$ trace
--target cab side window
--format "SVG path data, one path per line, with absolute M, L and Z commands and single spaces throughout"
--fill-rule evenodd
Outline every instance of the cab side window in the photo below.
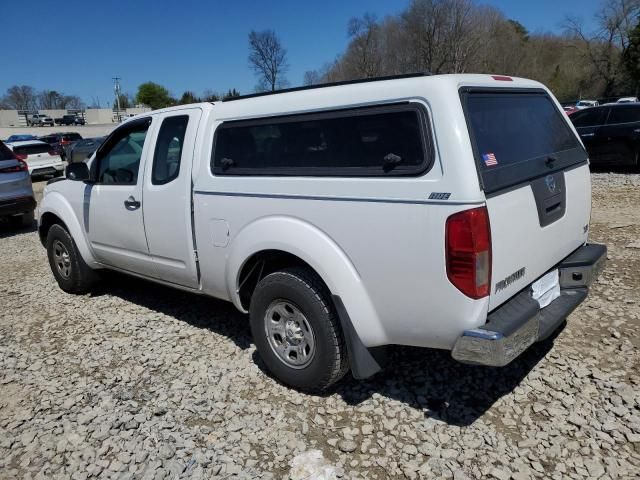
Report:
M 185 134 L 189 119 L 189 115 L 184 115 L 165 118 L 162 124 L 158 136 L 154 156 L 152 171 L 152 184 L 157 185 L 161 185 L 166 184 L 178 177 L 179 173 Z
M 142 153 L 149 125 L 151 119 L 143 119 L 116 132 L 108 139 L 98 153 L 97 183 L 107 185 L 135 185 L 137 181 Z

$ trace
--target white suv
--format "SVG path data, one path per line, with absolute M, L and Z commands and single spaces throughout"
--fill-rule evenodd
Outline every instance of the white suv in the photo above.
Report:
M 54 126 L 54 120 L 50 116 L 42 114 L 34 114 L 29 117 L 27 122 L 29 126 Z
M 587 244 L 590 212 L 590 176 L 586 151 L 560 106 L 546 87 L 531 80 L 485 75 L 416 76 L 297 89 L 218 102 L 175 107 L 141 115 L 118 126 L 88 162 L 68 165 L 67 179 L 47 185 L 40 208 L 39 229 L 54 276 L 62 289 L 75 294 L 89 289 L 99 269 L 111 269 L 192 292 L 228 300 L 249 316 L 256 347 L 271 373 L 285 383 L 306 390 L 324 389 L 341 378 L 348 369 L 359 379 L 379 371 L 379 347 L 396 344 L 446 349 L 462 362 L 496 366 L 506 365 L 533 343 L 549 337 L 586 296 L 590 285 L 606 259 L 606 246 Z

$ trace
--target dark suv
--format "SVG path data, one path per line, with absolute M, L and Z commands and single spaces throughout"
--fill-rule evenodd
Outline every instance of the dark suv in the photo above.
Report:
M 640 167 L 640 103 L 625 103 L 619 104 L 604 105 L 590 108 L 574 113 L 569 117 L 576 128 L 588 152 L 591 164 L 595 166 L 629 166 Z
M 80 134 L 73 132 L 69 132 L 67 133 L 54 133 L 40 137 L 39 136 L 39 140 L 47 143 L 52 146 L 53 151 L 57 154 L 60 155 L 63 160 L 66 160 L 67 148 L 69 146 L 73 143 L 79 140 L 82 140 L 82 136 Z
M 64 115 L 63 117 L 55 119 L 55 123 L 58 125 L 67 125 L 65 126 L 74 125 L 85 125 L 85 121 L 83 118 L 76 115 Z

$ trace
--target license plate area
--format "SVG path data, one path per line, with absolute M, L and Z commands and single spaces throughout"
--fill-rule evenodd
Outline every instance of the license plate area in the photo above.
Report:
M 541 308 L 548 306 L 551 302 L 560 296 L 560 287 L 559 270 L 554 269 L 543 276 L 531 285 L 532 291 L 532 297 L 537 301 Z

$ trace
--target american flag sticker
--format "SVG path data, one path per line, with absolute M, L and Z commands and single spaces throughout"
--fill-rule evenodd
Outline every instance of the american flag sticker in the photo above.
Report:
M 486 166 L 494 166 L 498 164 L 498 162 L 494 154 L 492 153 L 487 153 L 482 155 L 484 162 Z

